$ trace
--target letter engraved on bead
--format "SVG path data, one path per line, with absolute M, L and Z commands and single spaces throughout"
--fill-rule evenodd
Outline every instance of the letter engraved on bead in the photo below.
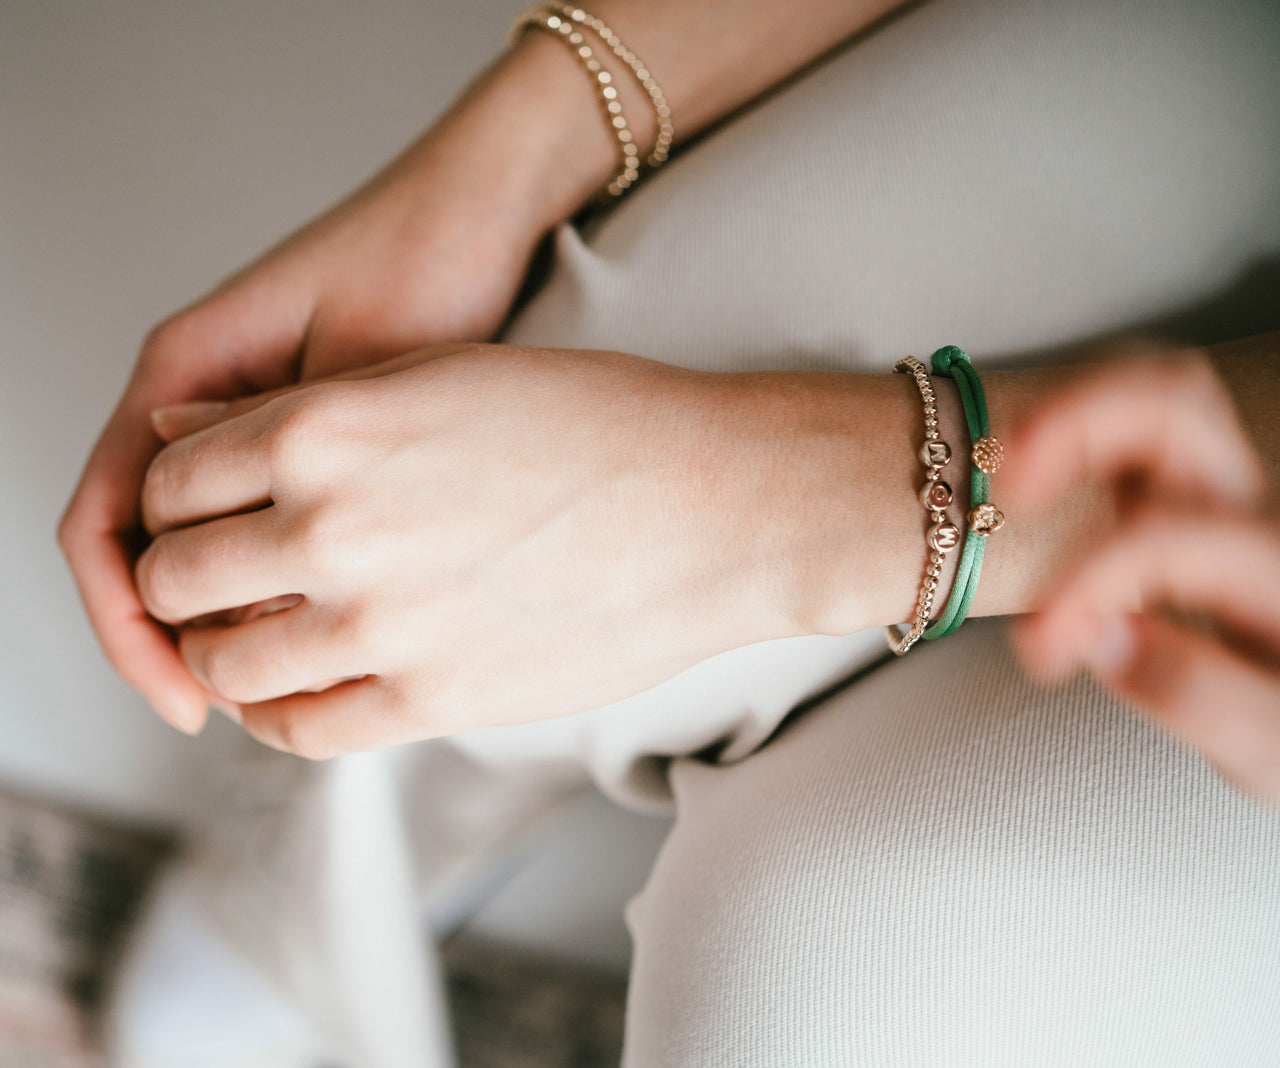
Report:
M 928 468 L 939 469 L 948 464 L 951 458 L 951 450 L 945 441 L 937 440 L 927 440 L 921 447 L 919 455 L 924 466 Z
M 950 522 L 944 522 L 933 525 L 929 532 L 928 540 L 931 547 L 941 553 L 948 553 L 955 549 L 959 543 L 960 537 L 960 529 Z
M 921 492 L 920 499 L 925 508 L 934 511 L 940 511 L 945 509 L 951 504 L 953 497 L 951 487 L 944 481 L 927 481 Z

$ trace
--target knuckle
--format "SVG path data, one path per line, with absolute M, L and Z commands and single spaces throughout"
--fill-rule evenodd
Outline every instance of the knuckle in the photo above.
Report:
M 340 751 L 324 735 L 316 726 L 311 718 L 302 713 L 290 711 L 281 715 L 275 726 L 280 745 L 290 752 L 304 759 L 315 761 L 324 761 L 338 755 Z
M 139 356 L 139 364 L 146 366 L 164 364 L 183 351 L 185 338 L 188 332 L 189 313 L 178 313 L 159 322 L 150 329 L 143 340 Z
M 163 515 L 168 501 L 172 500 L 177 489 L 176 466 L 172 461 L 172 453 L 162 452 L 152 460 L 145 473 L 140 498 L 142 512 L 144 519 Z
M 331 431 L 333 413 L 327 403 L 310 396 L 285 396 L 270 403 L 274 409 L 271 420 L 263 435 L 262 443 L 272 479 L 287 483 L 303 481 L 320 466 Z
M 363 662 L 370 662 L 370 658 L 376 656 L 386 648 L 386 631 L 376 613 L 370 607 L 362 605 L 348 610 L 341 621 L 339 628 L 342 644 Z
M 251 702 L 256 696 L 249 684 L 243 661 L 234 648 L 223 642 L 214 642 L 206 645 L 195 654 L 193 667 L 215 693 L 229 700 L 239 702 Z
M 322 474 L 335 437 L 351 420 L 359 392 L 355 383 L 336 382 L 317 384 L 297 393 L 281 396 L 270 402 L 270 421 L 264 432 L 264 445 L 273 473 L 294 479 Z
M 175 582 L 175 568 L 171 553 L 167 552 L 163 541 L 156 541 L 139 558 L 135 567 L 135 581 L 139 595 L 148 612 L 155 618 L 165 622 L 179 622 L 180 618 L 176 615 L 173 593 Z
M 312 573 L 328 574 L 342 566 L 344 555 L 340 547 L 343 537 L 341 529 L 333 510 L 320 504 L 313 504 L 293 517 L 289 532 L 289 549 L 295 560 Z

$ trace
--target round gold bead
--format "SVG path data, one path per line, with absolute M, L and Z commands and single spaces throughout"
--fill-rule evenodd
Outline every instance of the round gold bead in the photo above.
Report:
M 920 498 L 924 507 L 932 511 L 940 511 L 945 509 L 952 503 L 953 493 L 951 487 L 944 481 L 928 481 L 921 491 Z
M 919 451 L 919 457 L 923 465 L 927 468 L 940 468 L 946 466 L 951 460 L 951 451 L 949 446 L 946 442 L 938 440 L 926 440 Z
M 935 550 L 944 554 L 953 551 L 960 542 L 960 529 L 950 522 L 943 522 L 934 525 L 930 530 L 927 537 L 929 545 Z

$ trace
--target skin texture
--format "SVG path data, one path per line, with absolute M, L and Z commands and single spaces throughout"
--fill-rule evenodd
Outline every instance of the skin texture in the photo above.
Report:
M 608 179 L 616 160 L 590 88 L 560 44 L 534 32 L 475 84 L 444 119 L 361 190 L 152 332 L 60 526 L 60 538 L 108 657 L 175 727 L 198 731 L 212 698 L 234 704 L 252 734 L 310 757 L 576 710 L 632 693 L 722 649 L 788 634 L 841 633 L 910 617 L 923 560 L 918 484 L 919 400 L 907 378 L 818 374 L 696 375 L 617 353 L 570 353 L 461 344 L 491 335 L 506 314 L 538 239 Z M 1280 732 L 1275 723 L 1280 587 L 1275 527 L 1264 515 L 1265 480 L 1218 380 L 1193 358 L 1098 372 L 1076 369 L 987 376 L 993 427 L 1018 427 L 992 495 L 1012 520 L 991 544 L 974 615 L 1044 609 L 1018 637 L 1027 664 L 1052 679 L 1085 665 L 1194 744 L 1250 791 L 1280 797 Z M 598 8 L 659 75 L 684 137 L 705 128 L 895 5 L 817 3 L 778 24 L 775 5 L 746 0 L 603 2 Z M 1221 353 L 1220 366 L 1275 478 L 1277 412 L 1276 338 Z M 944 437 L 964 441 L 955 393 L 939 384 Z M 646 114 L 636 87 L 618 79 L 629 115 Z
M 490 338 L 505 316 L 537 244 L 551 226 L 576 212 L 618 165 L 614 141 L 601 120 L 594 91 L 562 44 L 531 31 L 468 90 L 446 116 L 365 186 L 149 334 L 119 405 L 102 433 L 59 527 L 59 539 L 107 658 L 170 724 L 192 733 L 202 728 L 210 695 L 178 657 L 172 634 L 147 614 L 131 579 L 140 532 L 138 506 L 143 475 L 159 444 L 148 425 L 148 412 L 160 406 L 203 400 L 225 400 L 372 364 L 429 343 Z M 780 30 L 775 5 L 755 0 L 658 0 L 608 0 L 598 9 L 645 58 L 662 81 L 683 139 L 718 120 L 892 8 L 885 0 L 830 5 L 818 0 L 797 0 Z M 618 61 L 616 83 L 646 151 L 656 130 L 644 96 Z M 715 50 L 696 44 L 718 39 Z
M 846 632 L 907 617 L 922 563 L 921 510 L 914 495 L 920 414 L 913 383 L 901 376 L 800 373 L 704 374 L 620 354 L 446 344 L 320 383 L 208 409 L 166 410 L 156 424 L 173 443 L 150 466 L 142 506 L 154 542 L 138 563 L 138 586 L 151 613 L 180 628 L 182 657 L 209 689 L 239 704 L 247 730 L 268 744 L 314 756 L 575 711 L 638 691 L 717 651 L 772 637 Z M 1203 354 L 1169 353 L 1114 364 L 987 375 L 993 425 L 1010 427 L 1008 464 L 993 478 L 993 495 L 1012 520 L 993 540 L 974 615 L 1043 610 L 1017 633 L 1029 667 L 1052 680 L 1084 666 L 1167 722 L 1247 790 L 1280 800 L 1280 613 L 1257 590 L 1280 590 L 1280 545 L 1262 511 L 1270 483 L 1220 378 Z M 963 444 L 955 395 L 940 387 L 943 437 Z M 1180 629 L 1167 616 L 1169 606 L 1209 615 L 1223 630 Z M 244 621 L 216 614 L 261 601 L 284 609 Z

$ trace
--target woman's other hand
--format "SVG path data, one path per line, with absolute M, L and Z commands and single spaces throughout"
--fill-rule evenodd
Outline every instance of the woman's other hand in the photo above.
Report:
M 1108 479 L 1121 506 L 1116 532 L 1056 579 L 1039 613 L 1020 624 L 1014 636 L 1024 661 L 1039 675 L 1055 680 L 1082 666 L 1200 751 L 1231 781 L 1251 793 L 1280 803 L 1280 526 L 1264 515 L 1267 479 L 1238 421 L 1230 397 L 1204 357 L 1181 355 L 1129 362 L 1098 371 L 1051 400 L 1015 435 L 1002 479 L 1010 510 L 1030 511 L 1066 494 L 1082 479 Z
M 776 547 L 750 522 L 772 476 L 773 445 L 749 410 L 752 376 L 701 374 L 614 353 L 442 344 L 364 371 L 232 406 L 218 423 L 195 431 L 197 413 L 186 415 L 186 435 L 160 453 L 147 473 L 141 507 L 153 542 L 137 562 L 137 585 L 149 613 L 179 630 L 183 661 L 207 690 L 240 706 L 246 729 L 268 744 L 313 757 L 572 712 L 636 693 L 717 652 L 790 632 L 773 583 Z M 298 603 L 236 623 L 212 614 L 291 595 Z
M 160 445 L 148 416 L 154 408 L 181 402 L 220 401 L 370 363 L 433 341 L 488 338 L 504 319 L 539 237 L 580 203 L 612 165 L 611 146 L 601 130 L 589 87 L 553 42 L 532 36 L 481 80 L 443 120 L 367 186 L 185 310 L 155 328 L 144 345 L 125 393 L 97 443 L 58 532 L 96 631 L 111 661 L 169 722 L 188 731 L 198 730 L 206 716 L 206 695 L 184 666 L 169 634 L 146 615 L 132 582 L 132 568 L 139 538 L 137 506 L 144 472 Z

